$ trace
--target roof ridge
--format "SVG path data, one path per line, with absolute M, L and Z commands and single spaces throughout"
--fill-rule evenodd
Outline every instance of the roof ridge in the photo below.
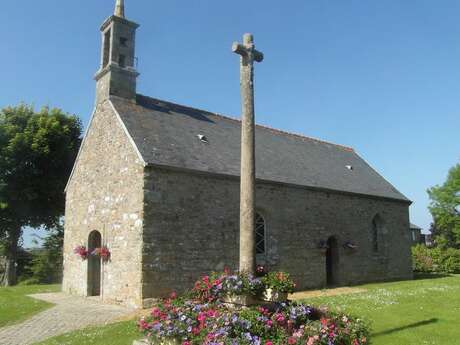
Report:
M 326 144 L 332 145 L 347 151 L 354 152 L 356 151 L 351 147 L 343 145 L 330 142 L 301 134 L 290 132 L 283 130 L 271 127 L 266 125 L 256 124 L 256 127 L 263 128 L 277 133 L 292 136 L 304 140 L 309 140 L 321 143 Z M 189 106 L 186 106 L 181 104 L 152 97 L 139 94 L 136 95 L 152 101 L 160 102 L 170 104 L 177 107 L 206 113 L 215 116 L 241 123 L 241 120 L 230 116 L 201 109 Z

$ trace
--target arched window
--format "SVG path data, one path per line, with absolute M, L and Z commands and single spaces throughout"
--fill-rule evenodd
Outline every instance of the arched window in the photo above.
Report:
M 381 230 L 383 223 L 382 218 L 378 215 L 377 215 L 373 218 L 372 223 L 372 234 L 371 232 L 372 240 L 372 248 L 373 252 L 378 252 L 379 250 L 379 239 Z
M 256 250 L 256 254 L 265 254 L 265 248 L 266 244 L 265 237 L 265 221 L 263 217 L 259 214 L 257 212 L 255 219 L 255 236 Z

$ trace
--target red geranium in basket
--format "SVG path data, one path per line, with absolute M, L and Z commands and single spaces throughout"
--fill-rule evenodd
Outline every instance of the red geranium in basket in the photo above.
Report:
M 105 262 L 109 261 L 110 259 L 111 254 L 109 250 L 105 245 L 104 247 L 96 248 L 95 248 L 91 254 L 91 255 L 98 256 Z
M 77 255 L 83 260 L 86 260 L 88 255 L 88 251 L 85 246 L 77 246 L 76 248 L 75 246 L 74 253 Z

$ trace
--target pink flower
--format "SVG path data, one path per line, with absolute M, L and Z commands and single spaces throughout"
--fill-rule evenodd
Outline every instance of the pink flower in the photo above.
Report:
M 181 344 L 184 345 L 191 345 L 191 342 L 189 341 L 185 341 Z
M 301 338 L 303 335 L 303 329 L 298 329 L 297 331 L 293 333 L 293 336 L 297 338 Z
M 148 323 L 142 318 L 138 323 L 139 328 L 143 329 L 141 330 L 146 330 L 148 327 Z
M 285 320 L 285 318 L 283 314 L 279 313 L 278 313 L 276 314 L 275 315 L 275 320 L 279 323 L 283 323 Z
M 258 311 L 264 315 L 269 311 L 267 309 L 263 307 L 259 307 L 258 310 Z
M 266 345 L 273 345 L 273 343 L 271 341 L 267 340 L 265 344 Z
M 289 337 L 288 340 L 288 344 L 292 345 L 297 343 L 297 339 L 294 337 Z
M 206 319 L 206 313 L 202 312 L 200 312 L 197 317 L 197 320 L 201 323 L 203 323 Z
M 206 313 L 208 317 L 212 317 L 211 318 L 216 316 L 217 315 L 217 311 L 213 310 L 208 310 L 207 313 Z
M 154 317 L 158 317 L 160 314 L 160 309 L 156 307 L 152 309 L 151 315 Z

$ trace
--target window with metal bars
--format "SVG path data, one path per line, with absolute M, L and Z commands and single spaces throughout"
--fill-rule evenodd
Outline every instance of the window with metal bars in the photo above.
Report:
M 256 254 L 265 254 L 265 248 L 266 244 L 265 237 L 265 221 L 263 217 L 259 214 L 256 214 L 255 221 L 255 232 L 256 250 Z

